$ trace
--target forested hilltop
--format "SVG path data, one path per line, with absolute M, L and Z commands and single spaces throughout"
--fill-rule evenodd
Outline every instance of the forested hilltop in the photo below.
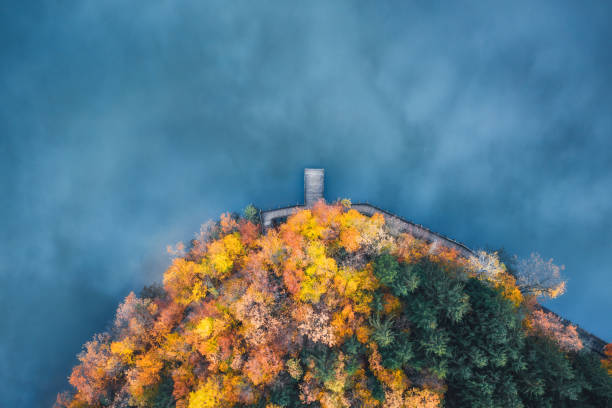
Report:
M 285 222 L 262 235 L 257 210 L 249 205 L 242 216 L 223 214 L 218 222 L 205 223 L 189 247 L 175 246 L 175 257 L 159 285 L 145 288 L 138 297 L 132 292 L 118 308 L 112 328 L 86 343 L 68 380 L 75 390 L 59 394 L 56 407 L 177 407 L 181 408 L 248 407 L 612 407 L 612 346 L 606 346 L 606 359 L 584 348 L 574 326 L 563 324 L 558 317 L 539 308 L 538 298 L 557 296 L 565 290 L 559 267 L 536 256 L 520 260 L 482 251 L 468 258 L 440 244 L 423 242 L 406 233 L 391 235 L 380 213 L 369 217 L 351 208 L 349 200 L 328 205 L 322 202 L 291 215 Z

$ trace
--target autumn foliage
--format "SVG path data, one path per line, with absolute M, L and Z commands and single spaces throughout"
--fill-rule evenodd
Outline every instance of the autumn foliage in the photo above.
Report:
M 533 311 L 531 325 L 533 331 L 539 335 L 545 336 L 557 343 L 561 349 L 568 351 L 580 351 L 583 347 L 582 342 L 577 332 L 576 326 L 569 324 L 564 324 L 558 316 L 540 309 Z
M 604 347 L 604 353 L 605 357 L 602 361 L 602 366 L 606 369 L 610 376 L 612 376 L 612 343 L 608 344 Z
M 330 205 L 320 202 L 312 208 L 298 211 L 278 227 L 261 234 L 254 208 L 244 218 L 223 214 L 219 222 L 205 224 L 187 252 L 181 251 L 163 275 L 163 287 L 150 287 L 139 298 L 131 292 L 119 307 L 112 328 L 87 342 L 69 379 L 75 392 L 59 394 L 57 407 L 170 407 L 191 408 L 224 407 L 326 407 L 549 406 L 538 402 L 557 402 L 554 388 L 528 370 L 539 363 L 523 356 L 532 339 L 552 340 L 553 348 L 569 362 L 582 346 L 575 330 L 543 312 L 528 307 L 516 279 L 493 253 L 480 252 L 468 260 L 453 249 L 419 240 L 408 234 L 390 235 L 382 215 L 364 216 L 345 201 Z

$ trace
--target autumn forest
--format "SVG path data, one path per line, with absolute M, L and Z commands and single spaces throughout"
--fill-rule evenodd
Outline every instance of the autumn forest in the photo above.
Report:
M 565 289 L 562 268 L 536 254 L 524 260 L 499 252 L 478 251 L 468 258 L 438 243 L 427 243 L 407 234 L 392 234 L 379 213 L 369 217 L 351 208 L 351 202 L 345 199 L 331 204 L 320 203 L 291 215 L 280 226 L 262 232 L 257 210 L 249 205 L 241 215 L 226 213 L 218 221 L 205 223 L 189 245 L 178 244 L 170 249 L 174 257 L 160 284 L 145 287 L 138 296 L 131 292 L 119 306 L 110 329 L 94 336 L 83 348 L 69 378 L 71 389 L 58 395 L 56 407 L 147 407 L 166 408 L 259 407 L 263 408 L 302 407 L 612 407 L 612 345 L 605 347 L 603 356 L 586 349 L 576 329 L 539 305 L 540 300 L 561 295 Z

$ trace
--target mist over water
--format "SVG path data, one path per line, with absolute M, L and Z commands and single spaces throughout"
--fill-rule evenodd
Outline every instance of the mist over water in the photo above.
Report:
M 263 209 L 303 201 L 302 170 L 308 166 L 326 168 L 326 197 L 368 201 L 476 248 L 500 248 L 525 257 L 533 250 L 566 266 L 568 292 L 547 306 L 608 341 L 612 341 L 612 272 L 609 260 L 612 249 L 612 33 L 610 5 L 600 2 L 466 2 L 460 5 L 423 1 L 401 2 L 195 2 L 13 2 L 0 12 L 0 211 L 0 407 L 51 406 L 57 392 L 68 388 L 67 378 L 82 344 L 109 324 L 119 301 L 131 291 L 160 279 L 169 261 L 165 245 L 190 240 L 200 224 L 226 211 L 239 211 L 250 202 Z

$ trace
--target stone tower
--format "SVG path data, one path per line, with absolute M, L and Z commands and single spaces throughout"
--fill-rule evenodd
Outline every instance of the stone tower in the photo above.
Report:
M 306 168 L 304 171 L 304 198 L 306 207 L 311 207 L 319 200 L 324 198 L 324 169 L 320 169 Z

